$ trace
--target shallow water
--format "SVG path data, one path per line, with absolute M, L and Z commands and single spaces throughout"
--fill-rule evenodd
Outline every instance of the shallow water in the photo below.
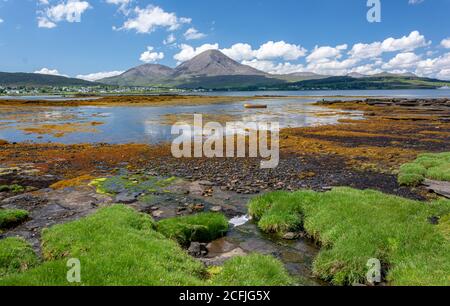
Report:
M 404 90 L 322 90 L 300 91 L 243 91 L 221 92 L 204 93 L 205 95 L 220 96 L 267 96 L 271 95 L 276 96 L 278 95 L 283 96 L 295 96 L 318 97 L 336 97 L 340 96 L 345 97 L 393 97 L 416 98 L 435 98 L 450 97 L 450 89 L 418 89 L 416 90 L 406 89 Z
M 326 283 L 313 277 L 311 270 L 312 262 L 317 255 L 319 250 L 313 243 L 306 239 L 299 239 L 291 241 L 283 240 L 275 236 L 262 233 L 254 222 L 250 221 L 244 224 L 231 228 L 226 237 L 217 240 L 210 244 L 208 257 L 213 258 L 231 251 L 237 248 L 241 249 L 246 253 L 256 253 L 274 256 L 281 260 L 289 273 L 296 281 L 300 285 L 326 285 Z
M 204 124 L 209 121 L 208 116 L 213 120 L 225 125 L 225 121 L 260 122 L 279 122 L 280 128 L 313 126 L 324 124 L 336 124 L 339 120 L 348 118 L 361 119 L 363 113 L 357 112 L 330 111 L 326 108 L 310 105 L 318 99 L 270 99 L 250 100 L 243 102 L 205 105 L 158 107 L 145 106 L 133 107 L 106 107 L 100 106 L 62 107 L 0 107 L 0 139 L 17 142 L 27 141 L 42 142 L 56 142 L 68 144 L 79 143 L 143 143 L 154 144 L 171 141 L 179 135 L 171 135 L 172 120 L 192 120 L 194 114 L 205 114 Z M 64 135 L 55 135 L 57 131 L 42 131 L 43 125 L 69 125 L 75 126 L 86 124 L 89 129 L 65 131 Z M 266 104 L 268 109 L 246 109 L 242 106 L 246 103 Z M 40 128 L 39 132 L 29 130 L 29 128 Z M 102 123 L 90 126 L 91 122 Z M 170 115 L 170 120 L 166 117 Z

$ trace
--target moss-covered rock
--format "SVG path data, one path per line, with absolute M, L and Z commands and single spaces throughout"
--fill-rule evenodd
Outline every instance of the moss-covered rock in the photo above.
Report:
M 0 209 L 0 229 L 7 229 L 18 225 L 25 221 L 29 218 L 29 214 L 28 212 L 24 210 L 10 209 Z
M 186 246 L 192 241 L 199 242 L 209 242 L 225 235 L 229 226 L 227 218 L 223 214 L 217 213 L 212 213 L 200 213 L 195 215 L 171 218 L 159 221 L 157 224 L 157 230 L 168 238 L 178 241 L 181 245 Z

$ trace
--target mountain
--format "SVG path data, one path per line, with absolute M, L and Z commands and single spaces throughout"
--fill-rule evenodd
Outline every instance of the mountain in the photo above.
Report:
M 0 72 L 0 86 L 10 86 L 8 87 L 25 86 L 41 87 L 50 86 L 96 86 L 101 84 L 78 79 L 60 76 L 32 73 L 14 73 Z
M 149 64 L 136 67 L 129 70 L 121 75 L 100 80 L 99 82 L 110 85 L 129 86 L 162 86 L 184 88 L 225 89 L 239 88 L 240 86 L 249 87 L 280 84 L 284 82 L 274 78 L 270 78 L 268 74 L 251 67 L 238 63 L 217 50 L 208 50 L 183 63 L 174 69 L 161 65 L 157 65 Z
M 406 77 L 417 78 L 417 76 L 413 73 L 408 72 L 406 73 L 394 73 L 382 72 L 384 73 L 380 73 L 367 77 L 376 77 L 374 78 L 381 77 Z
M 363 78 L 367 77 L 369 76 L 360 73 L 354 72 L 351 73 L 346 76 L 351 77 L 356 79 Z
M 106 78 L 100 81 L 105 84 L 112 85 L 126 86 L 130 84 L 137 86 L 145 86 L 151 84 L 157 84 L 166 80 L 173 74 L 174 70 L 171 68 L 163 65 L 155 64 L 146 64 L 130 69 L 122 74 L 117 76 Z
M 247 76 L 251 75 L 254 76 L 265 76 L 266 73 L 245 65 L 239 63 L 228 57 L 218 50 L 208 50 L 183 63 L 174 69 L 173 77 L 178 78 L 200 77 L 223 76 L 230 76 L 234 75 Z
M 324 79 L 308 80 L 292 83 L 288 83 L 266 88 L 273 90 L 277 89 L 280 90 L 372 90 L 405 89 L 436 89 L 450 84 L 450 82 L 443 81 L 435 79 L 394 75 L 387 75 L 383 76 L 371 76 L 356 78 L 348 76 L 341 76 L 329 77 Z
M 290 82 L 297 82 L 307 80 L 322 79 L 330 77 L 331 76 L 322 75 L 310 72 L 298 72 L 294 73 L 281 75 L 272 75 L 272 77 L 273 77 Z

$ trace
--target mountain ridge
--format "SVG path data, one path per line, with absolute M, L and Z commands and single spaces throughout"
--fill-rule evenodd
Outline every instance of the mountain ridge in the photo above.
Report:
M 97 82 L 92 82 L 80 79 L 61 76 L 44 74 L 34 73 L 12 72 L 0 72 L 0 86 L 33 86 L 37 87 L 54 86 L 96 86 L 101 84 Z

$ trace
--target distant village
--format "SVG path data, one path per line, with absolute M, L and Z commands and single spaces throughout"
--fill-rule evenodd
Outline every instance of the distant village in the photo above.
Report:
M 80 95 L 101 94 L 133 94 L 156 93 L 160 93 L 164 92 L 173 93 L 196 92 L 202 92 L 205 90 L 188 90 L 172 88 L 154 87 L 128 87 L 106 86 L 95 86 L 91 87 L 75 86 L 65 86 L 43 87 L 39 87 L 19 86 L 15 87 L 7 86 L 0 86 L 0 96 L 7 96 L 42 95 L 72 95 L 76 94 Z

